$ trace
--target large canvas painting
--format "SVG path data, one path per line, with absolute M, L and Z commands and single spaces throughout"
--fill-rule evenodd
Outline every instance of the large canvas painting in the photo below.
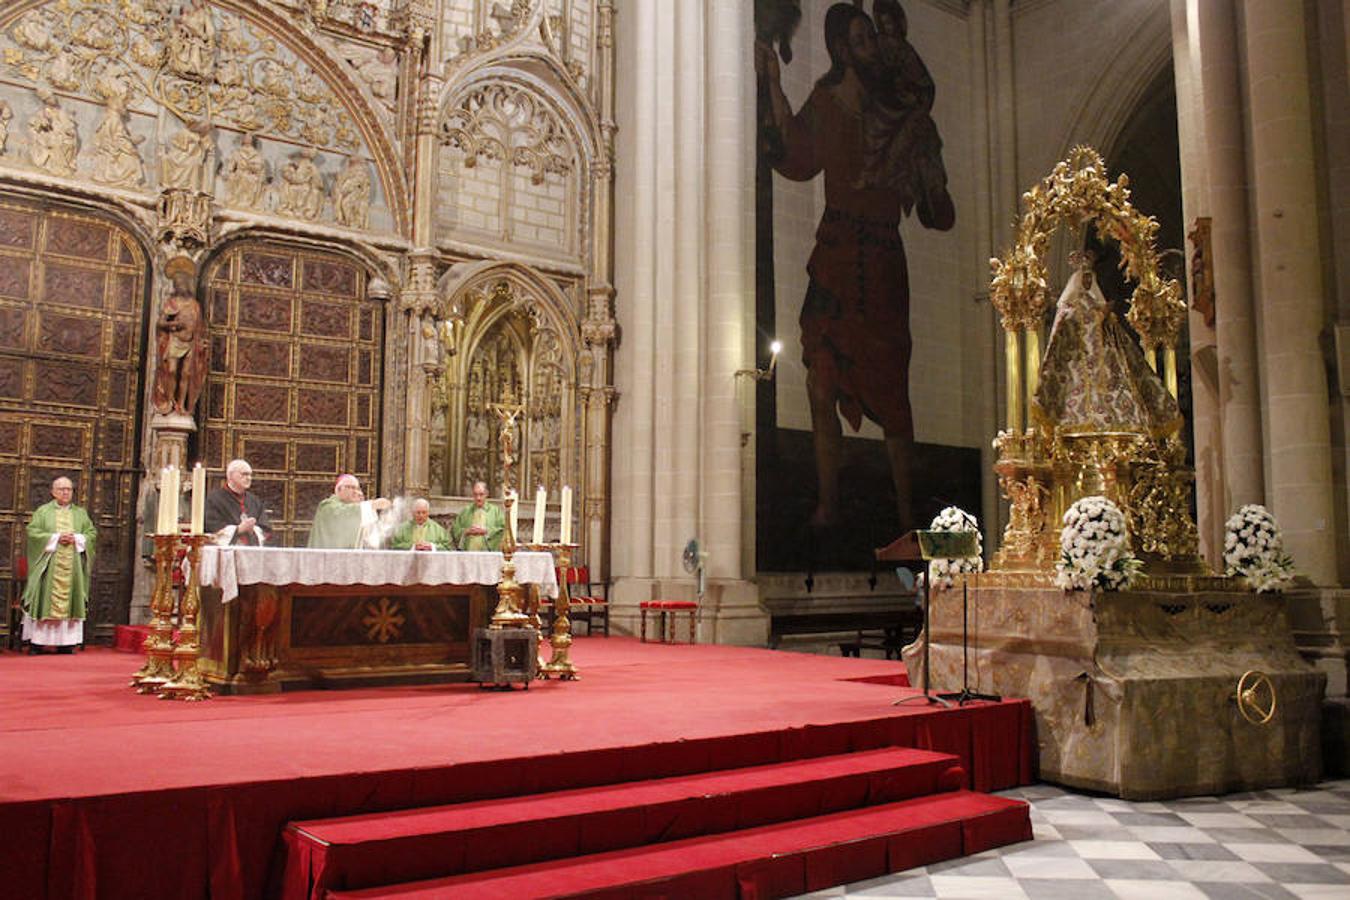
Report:
M 917 389 L 911 377 L 919 342 L 944 340 L 941 326 L 915 332 L 918 304 L 939 305 L 956 292 L 956 268 L 918 280 L 906 247 L 912 233 L 947 255 L 954 252 L 958 207 L 949 186 L 944 130 L 935 115 L 939 86 L 911 32 L 905 8 L 895 0 L 831 4 L 806 0 L 756 0 L 755 67 L 758 93 L 757 204 L 757 319 L 762 332 L 782 339 L 784 356 L 775 381 L 761 386 L 758 398 L 758 566 L 761 571 L 846 570 L 869 567 L 872 549 L 919 525 L 949 502 L 979 511 L 979 450 L 940 417 L 962 415 L 938 394 Z M 944 338 L 952 345 L 947 372 L 926 364 L 927 380 L 960 380 L 964 335 L 959 327 Z M 937 441 L 919 439 L 925 416 Z

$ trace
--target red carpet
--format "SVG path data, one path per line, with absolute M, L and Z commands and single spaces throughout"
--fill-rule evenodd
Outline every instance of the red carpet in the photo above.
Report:
M 640 644 L 631 638 L 578 640 L 572 651 L 584 679 L 575 683 L 538 682 L 528 691 L 484 692 L 469 684 L 220 698 L 201 704 L 172 703 L 135 695 L 125 685 L 137 657 L 94 649 L 70 656 L 7 656 L 0 660 L 0 689 L 15 701 L 0 730 L 7 775 L 0 785 L 0 884 L 14 897 L 262 897 L 270 877 L 280 883 L 280 836 L 286 822 L 599 786 L 895 746 L 950 753 L 959 758 L 975 791 L 1025 784 L 1031 777 L 1030 706 L 1020 701 L 945 710 L 889 702 L 909 689 L 852 680 L 899 673 L 895 662 L 824 657 L 735 648 Z

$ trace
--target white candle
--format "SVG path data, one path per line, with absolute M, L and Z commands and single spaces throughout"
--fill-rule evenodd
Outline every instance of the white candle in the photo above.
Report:
M 204 534 L 204 507 L 206 492 L 206 477 L 205 469 L 198 462 L 194 467 L 192 477 L 191 520 L 191 534 Z
M 155 533 L 161 535 L 169 533 L 166 523 L 167 517 L 168 467 L 161 469 L 157 507 L 157 518 L 155 528 Z
M 534 514 L 533 535 L 533 543 L 538 546 L 544 542 L 544 525 L 546 513 L 546 489 L 540 485 L 537 490 Z
M 560 543 L 567 544 L 571 542 L 572 491 L 570 486 L 563 486 L 562 490 L 561 507 Z
M 511 535 L 514 542 L 518 540 L 518 523 L 520 507 L 518 494 L 515 490 L 511 490 L 508 495 L 512 501 L 510 513 L 510 523 Z
M 177 534 L 178 530 L 179 516 L 180 482 L 180 470 L 175 466 L 171 466 L 169 470 L 169 515 L 167 523 L 169 534 Z

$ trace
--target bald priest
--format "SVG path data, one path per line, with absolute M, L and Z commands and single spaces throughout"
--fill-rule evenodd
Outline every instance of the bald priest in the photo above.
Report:
M 29 640 L 32 653 L 45 646 L 55 646 L 62 652 L 72 652 L 75 645 L 83 643 L 83 626 L 86 616 L 97 533 L 86 511 L 73 503 L 73 484 L 69 478 L 59 476 L 51 485 L 52 500 L 35 510 L 27 527 L 27 549 L 28 579 L 23 597 L 24 637 Z

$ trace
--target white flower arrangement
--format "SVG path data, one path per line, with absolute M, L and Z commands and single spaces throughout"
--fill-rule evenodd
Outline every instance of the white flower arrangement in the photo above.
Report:
M 1142 562 L 1132 553 L 1125 516 L 1117 506 L 1104 496 L 1089 496 L 1076 501 L 1064 515 L 1060 540 L 1062 556 L 1056 566 L 1056 584 L 1065 590 L 1101 588 L 1107 590 L 1127 589 L 1142 567 Z
M 977 573 L 983 570 L 982 543 L 976 519 L 956 506 L 947 506 L 931 521 L 930 530 L 967 532 L 972 531 L 976 533 L 976 555 L 967 558 L 935 559 L 929 561 L 929 585 L 934 589 L 947 589 L 954 586 L 956 576 L 962 573 Z
M 1224 556 L 1227 574 L 1243 576 L 1256 592 L 1278 592 L 1291 585 L 1295 577 L 1293 562 L 1284 549 L 1280 530 L 1274 517 L 1264 506 L 1247 503 L 1226 521 Z

